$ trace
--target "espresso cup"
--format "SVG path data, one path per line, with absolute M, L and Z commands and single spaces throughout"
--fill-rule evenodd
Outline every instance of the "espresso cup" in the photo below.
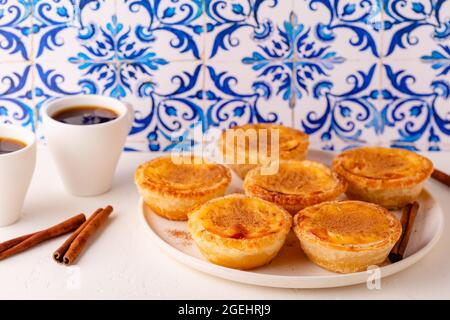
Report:
M 34 170 L 36 161 L 36 143 L 34 133 L 21 127 L 8 124 L 0 124 L 0 137 L 18 140 L 26 145 L 23 148 L 10 153 L 0 154 L 0 227 L 9 225 L 15 222 L 20 218 L 25 197 L 29 187 Z
M 94 196 L 110 191 L 115 170 L 133 121 L 133 112 L 131 107 L 117 99 L 96 95 L 75 95 L 57 99 L 47 102 L 44 106 L 43 118 L 44 134 L 50 152 L 54 160 L 66 189 L 70 193 L 76 196 Z M 88 125 L 79 125 L 69 124 L 58 121 L 53 118 L 58 112 L 78 106 L 93 106 L 110 109 L 117 114 L 117 118 L 108 122 Z

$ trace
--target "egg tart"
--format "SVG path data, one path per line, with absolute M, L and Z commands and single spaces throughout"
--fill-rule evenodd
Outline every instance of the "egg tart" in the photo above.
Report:
M 187 213 L 194 207 L 214 198 L 223 196 L 231 181 L 231 175 L 229 169 L 224 166 L 219 164 L 209 163 L 201 159 L 193 159 L 191 163 L 176 164 L 170 156 L 156 158 L 139 166 L 135 173 L 135 182 L 142 197 L 146 205 L 152 209 L 155 213 L 165 218 L 172 220 L 187 220 Z
M 343 152 L 333 161 L 333 170 L 342 176 L 348 181 L 348 187 L 346 193 L 350 199 L 362 200 L 378 204 L 390 209 L 396 209 L 404 206 L 418 197 L 423 187 L 424 183 L 430 176 L 433 170 L 433 165 L 430 160 L 413 152 L 401 149 L 374 147 L 364 147 Z
M 227 267 L 239 269 L 250 269 L 267 264 L 275 257 L 283 245 L 291 227 L 291 215 L 283 209 L 267 201 L 239 194 L 233 194 L 224 197 L 211 200 L 196 209 L 189 214 L 188 227 L 193 239 L 204 256 L 213 263 Z
M 301 247 L 310 260 L 320 266 L 333 272 L 346 273 L 365 271 L 370 265 L 378 265 L 385 261 L 390 251 L 401 235 L 402 229 L 401 225 L 397 218 L 386 209 L 378 205 L 359 201 L 334 201 L 326 202 L 303 209 L 294 218 L 294 231 L 300 241 Z
M 237 126 L 227 130 L 222 133 L 219 144 L 225 163 L 243 180 L 248 171 L 267 160 L 260 157 L 265 155 L 270 160 L 291 159 L 302 160 L 306 157 L 307 149 L 309 144 L 308 135 L 298 130 L 280 125 L 272 124 L 249 124 L 241 126 Z M 262 149 L 260 147 L 263 141 L 265 136 L 266 147 Z M 272 140 L 278 142 L 278 151 L 272 143 Z M 278 130 L 278 140 L 276 135 L 272 135 L 273 130 Z M 227 161 L 226 157 L 233 159 L 233 161 Z M 231 138 L 227 139 L 228 134 Z
M 244 181 L 244 190 L 247 195 L 257 197 L 274 203 L 282 207 L 293 214 L 306 207 L 326 201 L 334 200 L 346 190 L 347 185 L 344 179 L 324 165 L 320 163 L 312 161 L 285 160 L 279 162 L 278 173 L 271 175 L 265 175 L 257 168 L 250 170 L 247 174 Z

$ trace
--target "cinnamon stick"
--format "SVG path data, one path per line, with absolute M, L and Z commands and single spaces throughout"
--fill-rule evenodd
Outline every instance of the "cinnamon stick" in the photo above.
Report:
M 397 262 L 403 259 L 406 250 L 413 228 L 416 216 L 418 212 L 419 206 L 418 202 L 415 202 L 406 206 L 403 210 L 401 219 L 402 227 L 402 235 L 398 241 L 389 254 L 389 258 L 391 262 Z
M 412 206 L 410 212 L 409 218 L 408 221 L 408 225 L 399 248 L 399 255 L 403 258 L 405 252 L 411 235 L 413 231 L 413 228 L 418 211 L 419 207 L 419 203 L 415 201 Z
M 54 253 L 53 256 L 55 260 L 59 263 L 63 263 L 63 258 L 72 243 L 75 239 L 88 224 L 103 210 L 103 208 L 99 208 L 69 237 Z
M 18 244 L 36 234 L 37 233 L 33 233 L 25 235 L 0 243 L 0 253 Z
M 86 219 L 84 214 L 80 214 L 61 223 L 47 229 L 37 232 L 26 238 L 26 236 L 21 237 L 11 240 L 15 245 L 7 249 L 0 253 L 0 260 L 2 260 L 24 251 L 46 240 L 56 237 L 74 230 L 78 228 Z M 22 242 L 16 243 L 19 238 L 25 238 Z
M 402 215 L 400 219 L 400 221 L 402 228 L 402 232 L 400 237 L 392 249 L 388 257 L 391 262 L 396 262 L 402 259 L 398 256 L 398 251 L 402 240 L 406 231 L 410 214 L 410 212 L 412 205 L 413 204 L 409 203 L 403 208 L 402 213 Z
M 436 180 L 450 187 L 450 176 L 447 174 L 437 169 L 434 169 L 433 174 L 432 172 L 432 177 Z
M 91 237 L 105 222 L 113 210 L 112 206 L 107 206 L 95 215 L 92 219 L 79 233 L 73 240 L 69 247 L 65 253 L 62 259 L 63 264 L 68 265 L 72 264 L 78 257 L 85 247 L 86 244 Z

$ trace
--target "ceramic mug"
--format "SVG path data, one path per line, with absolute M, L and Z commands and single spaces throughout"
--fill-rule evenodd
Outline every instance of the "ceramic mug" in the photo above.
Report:
M 0 154 L 0 227 L 12 224 L 20 218 L 25 197 L 27 193 L 35 167 L 36 159 L 36 145 L 35 134 L 29 130 L 21 127 L 8 124 L 0 124 L 0 137 L 18 140 L 25 143 L 26 147 L 10 153 Z
M 116 99 L 97 95 L 76 95 L 68 96 L 50 101 L 44 105 L 43 120 L 45 138 L 50 152 L 55 162 L 67 191 L 75 196 L 94 196 L 110 191 L 115 170 L 133 121 L 133 111 L 130 106 Z M 60 122 L 51 117 L 62 110 L 79 106 L 95 106 L 107 108 L 118 114 L 117 118 L 111 121 L 98 124 L 86 125 L 76 125 Z

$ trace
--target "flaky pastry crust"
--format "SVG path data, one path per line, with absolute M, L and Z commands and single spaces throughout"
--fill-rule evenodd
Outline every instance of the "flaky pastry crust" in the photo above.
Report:
M 401 149 L 392 148 L 370 147 L 364 147 L 346 151 L 337 156 L 333 162 L 333 170 L 345 178 L 349 185 L 346 193 L 349 198 L 361 200 L 376 203 L 391 209 L 401 208 L 409 202 L 416 200 L 420 193 L 424 183 L 430 176 L 433 170 L 433 165 L 430 160 L 413 152 Z
M 249 197 L 239 194 L 233 194 L 224 197 L 211 200 L 197 208 L 189 214 L 188 228 L 195 242 L 202 253 L 209 261 L 227 267 L 239 269 L 249 269 L 258 267 L 268 263 L 275 257 L 283 245 L 291 227 L 291 215 L 283 209 L 269 202 L 256 198 Z
M 263 175 L 261 171 L 258 167 L 251 170 L 247 173 L 244 182 L 244 190 L 247 195 L 257 197 L 274 203 L 281 206 L 293 214 L 306 207 L 322 202 L 336 199 L 340 195 L 346 190 L 347 184 L 344 179 L 324 165 L 320 163 L 312 161 L 285 160 L 279 162 L 278 171 L 275 175 Z
M 139 166 L 135 173 L 135 182 L 144 201 L 154 212 L 170 220 L 187 220 L 187 214 L 196 206 L 216 197 L 223 196 L 231 181 L 231 175 L 229 169 L 222 165 L 218 164 L 203 162 L 199 162 L 199 164 L 174 164 L 170 156 L 156 158 Z
M 359 201 L 332 201 L 323 203 L 303 209 L 294 218 L 294 225 L 293 229 L 300 241 L 302 248 L 311 261 L 331 271 L 345 273 L 364 271 L 371 265 L 378 265 L 385 261 L 390 251 L 400 237 L 402 230 L 401 225 L 397 218 L 386 209 L 375 204 Z
M 270 135 L 270 129 L 279 129 L 279 159 L 286 160 L 290 159 L 303 160 L 306 155 L 309 143 L 308 135 L 301 131 L 281 125 L 273 124 L 247 124 L 240 126 L 236 126 L 223 132 L 221 136 L 219 144 L 223 157 L 227 156 L 227 152 L 234 152 L 236 159 L 240 156 L 245 158 L 245 163 L 236 163 L 226 164 L 243 180 L 247 172 L 257 166 L 259 163 L 253 163 L 249 155 L 252 153 L 257 153 L 258 151 L 251 148 L 250 147 L 247 139 L 244 148 L 239 148 L 236 139 L 230 144 L 226 144 L 226 132 L 230 130 L 232 131 L 241 130 L 245 132 L 248 130 L 254 130 L 257 132 L 262 129 L 266 129 Z M 267 139 L 267 152 L 271 152 L 270 136 Z

